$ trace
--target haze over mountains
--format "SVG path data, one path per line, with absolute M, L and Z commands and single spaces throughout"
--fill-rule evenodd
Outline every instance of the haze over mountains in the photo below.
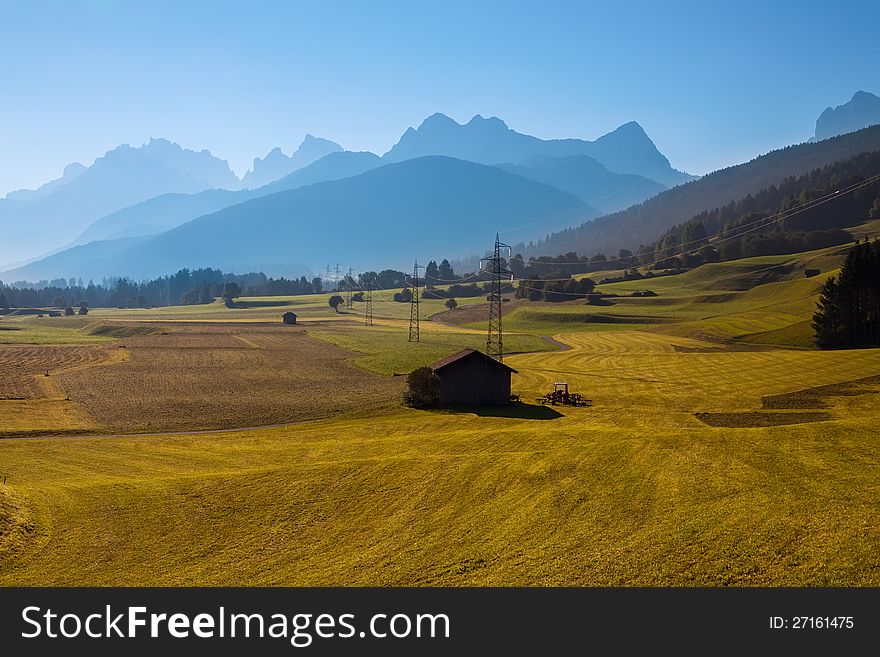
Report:
M 279 179 L 331 153 L 344 150 L 339 144 L 322 138 L 316 138 L 306 133 L 304 140 L 291 156 L 285 156 L 280 148 L 276 148 L 271 151 L 262 159 L 256 158 L 253 163 L 253 168 L 244 175 L 242 182 L 243 186 L 247 188 L 257 188 Z
M 476 116 L 463 125 L 441 114 L 433 114 L 415 128 L 409 128 L 387 153 L 349 152 L 334 142 L 307 135 L 292 156 L 274 149 L 240 180 L 221 159 L 158 138 L 140 147 L 120 146 L 88 166 L 70 164 L 62 177 L 34 190 L 15 191 L 0 201 L 0 262 L 7 262 L 0 277 L 7 281 L 65 277 L 154 276 L 185 267 L 261 268 L 288 275 L 312 274 L 329 261 L 344 260 L 363 268 L 403 267 L 414 257 L 464 257 L 478 252 L 485 236 L 517 226 L 530 227 L 534 244 L 528 254 L 596 251 L 634 247 L 633 240 L 650 241 L 672 224 L 686 220 L 693 214 L 757 191 L 780 176 L 797 175 L 804 166 L 817 166 L 875 141 L 873 133 L 832 139 L 790 158 L 770 157 L 721 171 L 700 181 L 673 168 L 638 124 L 632 121 L 595 140 L 567 139 L 544 140 L 510 130 L 501 119 Z M 824 112 L 816 130 L 842 130 L 871 119 L 872 95 L 860 92 L 845 106 Z M 556 231 L 548 240 L 537 239 Z
M 445 115 L 437 113 L 427 118 L 417 129 L 409 128 L 394 147 L 382 157 L 387 161 L 395 162 L 426 155 L 443 155 L 490 165 L 506 163 L 521 164 L 532 158 L 562 157 L 574 155 L 588 155 L 615 173 L 637 174 L 654 180 L 668 187 L 692 180 L 694 176 L 675 170 L 637 123 L 630 122 L 592 142 L 578 139 L 563 139 L 543 140 L 511 130 L 502 120 L 496 117 L 484 118 L 477 114 L 467 124 L 461 125 Z
M 288 157 L 279 148 L 254 161 L 254 168 L 240 181 L 225 162 L 204 151 L 197 153 L 158 138 L 138 148 L 123 145 L 95 161 L 91 167 L 72 166 L 63 178 L 34 191 L 15 192 L 0 201 L 0 261 L 8 266 L 37 259 L 44 254 L 96 240 L 142 237 L 168 230 L 197 217 L 249 199 L 310 184 L 341 179 L 381 166 L 425 155 L 447 155 L 476 162 L 526 167 L 517 172 L 519 178 L 545 182 L 556 180 L 586 206 L 583 218 L 600 214 L 589 205 L 594 199 L 603 212 L 620 208 L 639 201 L 667 187 L 656 178 L 679 182 L 692 177 L 675 171 L 637 124 L 629 124 L 592 142 L 577 139 L 543 140 L 510 130 L 500 119 L 476 117 L 463 126 L 437 113 L 407 132 L 382 159 L 374 154 L 343 151 L 337 143 L 307 135 L 297 151 Z M 16 269 L 12 274 L 53 275 L 39 265 Z M 615 172 L 583 152 L 588 150 L 615 167 Z M 432 182 L 455 194 L 447 181 L 437 180 Z M 649 171 L 655 178 L 641 176 L 635 171 Z M 549 216 L 536 210 L 535 220 Z
M 464 239 L 478 247 L 485 235 L 474 227 L 524 224 L 539 216 L 560 216 L 549 228 L 560 228 L 572 220 L 580 221 L 598 214 L 576 197 L 548 185 L 517 176 L 502 169 L 441 156 L 427 156 L 379 167 L 357 176 L 300 187 L 255 198 L 200 217 L 156 236 L 92 242 L 57 254 L 4 275 L 4 281 L 31 277 L 30 272 L 43 272 L 45 276 L 101 277 L 122 271 L 137 278 L 153 276 L 185 267 L 218 267 L 231 270 L 310 271 L 336 259 L 342 253 L 365 269 L 418 257 L 418 250 L 446 253 L 461 251 Z
M 194 152 L 162 139 L 155 139 L 137 149 L 125 144 L 105 154 L 84 170 L 68 167 L 64 177 L 52 183 L 48 193 L 43 186 L 31 194 L 16 192 L 0 200 L 0 261 L 8 263 L 27 259 L 68 244 L 93 222 L 114 211 L 165 193 L 195 193 L 206 189 L 238 187 L 240 182 L 226 162 L 214 157 L 208 151 Z

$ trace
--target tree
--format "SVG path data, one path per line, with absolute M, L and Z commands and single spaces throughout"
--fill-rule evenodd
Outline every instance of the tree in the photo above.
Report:
M 393 300 L 397 302 L 408 302 L 412 301 L 413 296 L 412 291 L 408 288 L 404 288 L 398 293 L 394 293 Z
M 66 316 L 72 316 L 76 313 L 75 312 L 73 308 L 68 306 L 64 310 L 65 317 Z
M 236 282 L 225 282 L 222 294 L 222 298 L 227 302 L 231 302 L 233 299 L 241 296 L 241 289 L 240 285 Z
M 836 348 L 842 344 L 839 311 L 839 295 L 837 282 L 834 277 L 829 277 L 821 288 L 817 311 L 813 315 L 812 322 L 817 346 L 822 349 Z
M 437 263 L 431 259 L 427 265 L 425 269 L 425 282 L 435 283 L 439 280 L 439 271 Z
M 706 244 L 708 240 L 707 232 L 702 221 L 689 221 L 683 228 L 680 248 L 682 253 L 694 251 Z
M 9 304 L 5 295 L 6 294 L 0 293 L 0 308 L 5 309 L 9 309 Z
M 78 314 L 84 316 L 88 314 L 89 310 L 88 306 L 86 305 L 81 305 L 78 310 Z
M 439 406 L 440 394 L 440 380 L 430 367 L 421 367 L 411 372 L 407 377 L 407 389 L 404 395 L 404 403 L 413 408 L 433 408 Z
M 339 312 L 338 307 L 344 303 L 343 297 L 339 295 L 333 295 L 329 298 L 328 303 L 337 313 Z
M 453 298 L 448 298 L 450 299 L 447 299 L 444 305 L 450 310 L 454 310 L 458 305 L 457 301 Z
M 321 293 L 323 285 L 321 277 L 314 277 L 311 282 L 312 290 L 313 293 Z
M 822 287 L 816 311 L 812 322 L 817 346 L 821 348 L 847 348 L 872 346 L 880 344 L 880 241 L 858 243 L 849 251 L 837 278 L 829 278 Z
M 202 283 L 199 287 L 199 303 L 210 303 L 214 300 L 214 296 L 211 292 L 211 286 L 206 283 Z
M 447 259 L 443 259 L 440 264 L 438 268 L 438 276 L 440 280 L 445 281 L 453 281 L 456 277 L 454 271 L 452 267 Z

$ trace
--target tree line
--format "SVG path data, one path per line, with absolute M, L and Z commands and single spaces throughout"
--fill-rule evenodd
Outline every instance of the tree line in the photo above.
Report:
M 81 279 L 58 279 L 51 281 L 41 281 L 35 284 L 19 283 L 8 285 L 0 281 L 0 308 L 55 307 L 63 308 L 71 306 L 90 307 L 145 307 L 207 303 L 224 296 L 228 284 L 236 284 L 238 292 L 235 296 L 258 296 L 310 294 L 322 292 L 324 284 L 320 278 L 307 279 L 303 276 L 298 279 L 272 278 L 262 273 L 233 274 L 210 268 L 194 269 L 182 269 L 174 274 L 140 282 L 125 278 L 104 279 L 97 284 L 91 280 L 85 285 Z
M 880 346 L 880 242 L 876 238 L 873 242 L 866 241 L 855 245 L 848 254 L 838 276 L 828 278 L 820 292 L 820 296 L 812 322 L 817 346 L 824 349 Z

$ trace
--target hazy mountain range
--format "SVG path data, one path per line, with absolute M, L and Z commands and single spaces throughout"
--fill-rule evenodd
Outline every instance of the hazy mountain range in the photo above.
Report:
M 592 142 L 577 139 L 543 140 L 510 130 L 500 119 L 476 117 L 463 126 L 437 113 L 424 121 L 417 129 L 409 128 L 397 144 L 381 158 L 374 154 L 343 151 L 337 143 L 308 135 L 290 157 L 277 148 L 254 162 L 254 167 L 240 181 L 225 162 L 204 151 L 197 153 L 158 138 L 136 149 L 124 144 L 96 160 L 90 167 L 71 165 L 62 178 L 33 191 L 14 192 L 0 201 L 0 262 L 24 264 L 67 247 L 98 240 L 140 237 L 157 234 L 203 215 L 246 200 L 315 183 L 342 179 L 377 167 L 429 155 L 446 155 L 479 163 L 521 167 L 518 176 L 554 185 L 554 181 L 589 207 L 593 201 L 602 213 L 625 207 L 667 188 L 660 179 L 673 183 L 693 178 L 674 170 L 639 126 L 632 122 Z M 434 180 L 436 184 L 455 194 L 446 181 Z M 39 267 L 26 267 L 29 276 L 44 271 Z M 536 211 L 536 220 L 550 215 Z M 598 214 L 591 206 L 585 216 Z
M 543 140 L 511 130 L 501 119 L 476 115 L 464 126 L 444 115 L 438 113 L 427 118 L 417 129 L 409 128 L 394 147 L 383 156 L 383 160 L 395 162 L 426 155 L 444 155 L 485 164 L 522 163 L 534 158 L 561 157 L 575 155 L 588 155 L 612 172 L 635 174 L 652 179 L 668 187 L 690 181 L 695 177 L 672 168 L 667 158 L 662 155 L 638 123 L 630 122 L 592 142 L 578 139 Z
M 849 102 L 834 108 L 830 107 L 826 108 L 817 119 L 814 139 L 824 139 L 858 130 L 873 125 L 880 124 L 880 97 L 864 91 L 857 91 Z
M 285 156 L 280 148 L 276 148 L 269 152 L 265 158 L 256 158 L 253 163 L 253 168 L 244 175 L 242 183 L 245 188 L 257 188 L 279 179 L 331 153 L 344 150 L 339 144 L 325 139 L 306 134 L 304 140 L 291 156 Z
M 536 217 L 559 216 L 559 220 L 546 226 L 551 229 L 597 216 L 597 212 L 572 195 L 545 184 L 489 166 L 441 156 L 426 156 L 378 167 L 360 175 L 305 186 L 257 197 L 199 217 L 158 235 L 98 241 L 69 249 L 3 275 L 4 280 L 64 276 L 98 277 L 120 272 L 139 278 L 158 275 L 185 267 L 211 266 L 231 270 L 284 270 L 283 266 L 308 261 L 313 268 L 336 260 L 341 253 L 360 267 L 381 267 L 390 262 L 400 265 L 424 252 L 453 254 L 465 247 L 479 251 L 486 236 L 476 227 L 527 223 Z
M 0 277 L 7 281 L 63 277 L 152 276 L 185 267 L 264 268 L 291 274 L 308 273 L 329 261 L 344 260 L 362 268 L 406 265 L 413 256 L 462 257 L 481 252 L 485 236 L 512 226 L 532 226 L 537 246 L 552 254 L 574 250 L 593 252 L 644 236 L 648 240 L 691 214 L 757 190 L 766 179 L 760 162 L 734 167 L 698 186 L 693 176 L 674 169 L 637 123 L 628 123 L 594 141 L 575 139 L 544 140 L 510 130 L 501 119 L 476 116 L 464 125 L 436 113 L 414 128 L 409 128 L 387 153 L 351 152 L 328 140 L 307 136 L 290 157 L 275 148 L 240 180 L 225 162 L 205 151 L 195 152 L 158 138 L 136 149 L 124 144 L 89 165 L 70 164 L 62 177 L 33 190 L 15 191 L 0 201 L 0 261 L 8 263 Z M 860 92 L 846 105 L 825 112 L 818 123 L 847 127 L 872 118 L 863 111 L 875 97 Z M 836 140 L 808 162 L 834 156 Z M 609 216 L 573 231 L 567 229 L 604 214 Z M 538 243 L 537 238 L 555 231 L 552 238 Z M 654 197 L 668 201 L 639 205 Z M 773 173 L 785 174 L 784 165 Z

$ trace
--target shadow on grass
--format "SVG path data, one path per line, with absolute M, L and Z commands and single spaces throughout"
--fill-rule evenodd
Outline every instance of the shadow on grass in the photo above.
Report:
M 442 409 L 447 412 L 474 414 L 483 417 L 500 417 L 538 420 L 551 420 L 563 417 L 563 414 L 551 407 L 537 404 L 531 404 L 519 402 L 506 405 L 457 405 L 447 406 Z

